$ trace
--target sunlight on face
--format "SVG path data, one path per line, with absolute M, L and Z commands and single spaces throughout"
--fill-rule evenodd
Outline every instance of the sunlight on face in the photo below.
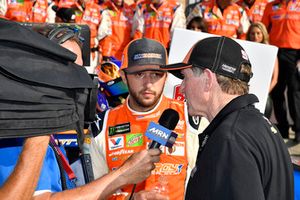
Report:
M 199 76 L 194 76 L 193 72 L 191 68 L 188 68 L 186 69 L 181 70 L 181 72 L 184 76 L 184 78 L 181 84 L 180 89 L 180 93 L 184 94 L 186 101 L 187 99 L 188 113 L 191 115 L 204 115 L 203 111 L 205 106 L 205 99 L 202 94 L 203 94 L 205 81 L 203 73 Z

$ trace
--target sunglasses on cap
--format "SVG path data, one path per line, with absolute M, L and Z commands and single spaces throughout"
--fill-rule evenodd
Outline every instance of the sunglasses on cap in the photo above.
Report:
M 80 27 L 74 26 L 76 27 L 64 26 L 60 26 L 56 28 L 55 28 L 49 32 L 48 37 L 51 40 L 57 43 L 57 44 L 61 44 L 72 38 L 78 38 L 78 39 L 82 45 L 84 43 L 84 39 L 80 34 Z

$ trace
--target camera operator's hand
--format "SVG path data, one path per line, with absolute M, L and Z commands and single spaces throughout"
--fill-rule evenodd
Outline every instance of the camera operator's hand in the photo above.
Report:
M 123 182 L 124 180 L 124 184 L 133 184 L 138 183 L 144 180 L 149 176 L 151 175 L 151 172 L 155 167 L 154 163 L 159 162 L 160 158 L 161 151 L 158 149 L 151 149 L 147 150 L 144 150 L 135 154 L 131 155 L 119 169 L 120 171 L 120 177 Z
M 116 190 L 121 188 L 126 185 L 138 183 L 144 180 L 149 176 L 150 176 L 151 172 L 155 167 L 154 163 L 159 162 L 160 158 L 161 151 L 158 149 L 151 149 L 149 150 L 144 150 L 137 153 L 132 154 L 124 163 L 121 167 L 107 174 L 102 177 L 83 186 L 67 192 L 68 196 L 65 194 L 61 194 L 61 199 L 69 199 L 66 197 L 78 197 L 78 199 L 106 199 L 109 195 L 113 194 Z M 82 191 L 86 191 L 83 194 Z

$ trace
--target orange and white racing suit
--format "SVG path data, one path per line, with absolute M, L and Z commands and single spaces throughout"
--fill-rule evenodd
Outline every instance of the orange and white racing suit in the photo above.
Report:
M 203 0 L 201 3 L 197 4 L 189 15 L 186 21 L 190 21 L 193 18 L 197 16 L 203 17 L 207 23 L 207 28 L 209 33 L 219 35 L 236 38 L 244 39 L 250 25 L 250 22 L 246 13 L 243 8 L 234 3 L 226 7 L 222 12 L 215 1 L 216 0 Z
M 85 8 L 81 19 L 79 23 L 82 24 L 86 24 L 89 26 L 91 34 L 90 46 L 91 48 L 95 48 L 98 43 L 96 40 L 98 29 L 101 19 L 101 17 L 102 7 L 98 4 L 93 1 L 89 1 L 89 2 L 85 4 Z
M 20 22 L 29 22 L 31 17 L 31 14 L 32 2 L 28 0 L 8 0 L 7 3 L 7 11 L 5 17 L 10 20 Z
M 31 17 L 30 21 L 36 23 L 45 23 L 47 20 L 47 14 L 48 4 L 48 0 L 36 0 L 32 8 Z
M 300 28 L 299 30 L 300 22 L 300 1 L 296 0 L 290 1 L 287 3 L 284 1 L 276 0 L 268 4 L 267 4 L 262 21 L 266 27 L 269 32 L 270 38 L 270 44 L 275 45 L 281 48 L 300 49 Z
M 59 2 L 55 1 L 55 5 L 56 5 L 60 8 L 72 8 L 76 10 L 74 10 L 75 12 L 75 20 L 74 18 L 75 23 L 80 23 L 80 21 L 82 17 L 82 15 L 84 11 L 81 4 L 78 0 L 61 0 L 57 1 Z
M 251 7 L 250 7 L 242 0 L 238 1 L 237 4 L 243 8 L 245 10 L 246 10 L 248 16 L 251 23 L 256 22 L 260 22 L 262 19 L 264 12 L 266 6 L 269 1 L 270 0 L 255 0 L 255 1 Z
M 134 16 L 135 5 L 128 5 L 124 2 L 122 7 L 117 6 L 111 1 L 106 2 L 106 3 L 107 8 L 103 10 L 101 22 L 99 27 L 98 34 L 97 39 L 98 37 L 100 47 L 102 51 L 102 56 L 108 57 L 112 56 L 121 61 L 123 50 L 127 44 L 131 41 L 132 37 L 131 36 L 133 16 Z
M 170 43 L 174 29 L 177 28 L 186 28 L 186 18 L 184 12 L 183 6 L 175 0 L 167 0 L 163 1 L 159 7 L 155 7 L 151 2 L 146 0 L 147 1 L 142 1 L 138 4 L 136 13 L 135 14 L 133 23 L 133 29 L 134 39 L 145 37 L 147 38 L 154 39 L 162 43 L 166 48 L 170 48 Z
M 58 5 L 59 8 L 67 8 L 76 7 L 77 1 L 78 0 L 59 0 Z
M 294 121 L 293 128 L 296 134 L 296 138 L 300 137 L 300 92 L 299 69 L 296 64 L 300 62 L 300 28 L 299 30 L 300 22 L 300 0 L 294 0 L 288 1 L 280 0 L 276 0 L 266 5 L 262 21 L 265 25 L 269 33 L 270 43 L 279 47 L 278 55 L 279 69 L 278 81 L 271 94 L 273 100 L 276 119 L 280 131 L 284 137 L 288 137 L 289 122 L 287 118 L 285 103 L 288 102 L 288 107 L 293 123 Z M 286 98 L 285 94 L 286 88 L 288 93 Z
M 137 112 L 129 108 L 128 101 L 117 107 L 107 111 L 103 120 L 102 130 L 95 138 L 95 140 L 101 153 L 106 157 L 106 163 L 102 164 L 104 166 L 108 165 L 110 171 L 114 170 L 121 166 L 124 161 L 132 154 L 148 148 L 147 147 L 150 141 L 145 135 L 145 132 L 150 122 L 158 123 L 159 118 L 164 110 L 169 108 L 173 108 L 179 113 L 180 119 L 174 131 L 178 134 L 178 136 L 172 150 L 162 146 L 162 155 L 159 163 L 156 163 L 156 168 L 152 171 L 152 175 L 143 182 L 137 185 L 135 191 L 136 192 L 143 190 L 165 189 L 163 194 L 168 195 L 171 200 L 177 200 L 184 199 L 185 182 L 187 178 L 187 170 L 189 166 L 187 147 L 187 142 L 188 134 L 195 135 L 194 141 L 197 141 L 197 130 L 191 128 L 188 122 L 188 118 L 186 114 L 185 105 L 182 101 L 175 100 L 162 96 L 157 106 L 149 112 Z M 121 194 L 124 198 L 129 196 L 133 186 L 131 185 L 123 188 Z M 192 149 L 199 149 L 196 145 Z M 194 131 L 192 132 L 187 132 L 187 129 Z M 190 143 L 189 145 L 194 145 Z
M 101 14 L 105 7 L 104 3 L 100 5 L 95 2 L 96 1 L 91 0 L 87 2 L 86 2 L 84 10 L 82 15 L 78 23 L 82 24 L 86 24 L 89 26 L 90 30 L 90 39 L 91 57 L 91 61 L 90 65 L 93 69 L 94 68 L 98 65 L 99 60 L 98 56 L 99 56 L 98 48 L 99 44 L 99 42 L 97 38 L 98 33 L 98 29 L 101 21 Z

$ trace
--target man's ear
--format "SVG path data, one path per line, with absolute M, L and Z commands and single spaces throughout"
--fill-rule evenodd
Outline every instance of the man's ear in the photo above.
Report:
M 216 77 L 212 71 L 208 69 L 204 69 L 203 74 L 204 72 L 205 78 L 205 84 L 204 82 L 205 86 L 205 91 L 206 91 L 210 90 L 213 84 L 214 79 L 216 79 Z
M 119 72 L 123 82 L 127 85 L 127 81 L 125 73 L 123 70 L 120 70 Z

